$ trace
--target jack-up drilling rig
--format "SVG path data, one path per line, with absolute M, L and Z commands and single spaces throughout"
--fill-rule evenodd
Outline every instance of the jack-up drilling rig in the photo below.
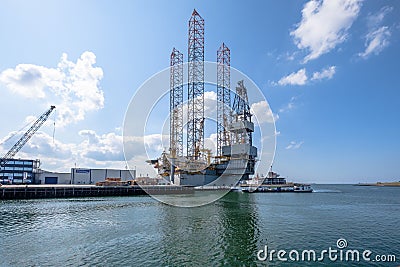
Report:
M 257 154 L 257 148 L 252 145 L 252 134 L 254 130 L 254 124 L 251 120 L 251 116 L 246 87 L 243 81 L 238 81 L 232 106 L 231 101 L 230 78 L 230 49 L 223 43 L 217 52 L 217 151 L 213 161 L 211 161 L 211 151 L 204 148 L 204 20 L 195 9 L 189 21 L 188 55 L 187 122 L 187 155 L 183 156 L 183 120 L 183 54 L 173 47 L 170 60 L 170 153 L 164 152 L 159 159 L 147 161 L 154 164 L 161 176 L 168 177 L 171 182 L 177 185 L 190 186 L 234 186 L 241 180 L 249 179 L 249 175 L 253 175 Z

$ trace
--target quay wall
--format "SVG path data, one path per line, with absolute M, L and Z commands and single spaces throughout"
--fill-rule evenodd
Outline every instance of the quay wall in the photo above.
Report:
M 149 194 L 189 194 L 194 192 L 194 190 L 190 188 L 177 186 L 137 186 L 139 185 L 131 186 L 102 186 L 80 185 L 82 186 L 74 185 L 4 185 L 0 187 L 0 200 L 28 199 L 49 198 L 63 198 L 86 197 L 120 196 L 146 195 Z

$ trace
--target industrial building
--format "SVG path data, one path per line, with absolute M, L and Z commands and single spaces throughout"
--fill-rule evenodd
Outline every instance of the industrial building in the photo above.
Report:
M 39 160 L 19 159 L 11 159 L 0 166 L 0 183 L 32 183 L 34 180 L 40 164 Z
M 107 178 L 121 178 L 122 181 L 133 180 L 136 178 L 136 170 L 103 169 L 78 168 L 71 168 L 71 172 L 67 173 L 63 173 L 44 171 L 40 170 L 35 181 L 38 184 L 74 184 L 87 185 L 96 184 L 96 182 L 100 182 L 105 180 Z
M 136 170 L 130 170 L 108 169 L 95 169 L 75 168 L 71 168 L 71 184 L 94 184 L 97 182 L 103 181 L 107 178 L 121 178 L 122 181 L 130 180 L 134 180 L 136 177 Z
M 39 171 L 36 176 L 34 182 L 34 184 L 70 184 L 71 182 L 71 173 L 67 172 L 63 173 L 59 172 L 52 172 L 48 171 L 40 170 Z
M 54 172 L 40 169 L 40 160 L 24 159 L 9 159 L 0 169 L 0 183 L 5 184 L 90 184 L 94 184 L 97 182 L 103 181 L 107 178 L 121 178 L 122 181 L 133 180 L 136 178 L 136 170 L 104 169 L 78 168 L 71 168 L 71 172 Z

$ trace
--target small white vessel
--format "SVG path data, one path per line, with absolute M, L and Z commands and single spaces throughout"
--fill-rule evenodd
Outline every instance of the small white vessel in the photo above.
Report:
M 310 184 L 303 184 L 299 183 L 287 182 L 285 178 L 276 173 L 271 170 L 266 178 L 256 176 L 256 177 L 252 179 L 240 184 L 243 192 L 251 192 L 249 193 L 258 192 L 284 192 L 309 193 L 314 191 Z
M 294 187 L 294 192 L 298 192 L 303 193 L 313 192 L 313 187 L 312 189 L 311 185 L 307 184 L 295 184 Z

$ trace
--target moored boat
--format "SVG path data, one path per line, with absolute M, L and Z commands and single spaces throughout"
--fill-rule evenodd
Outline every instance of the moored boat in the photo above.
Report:
M 294 187 L 294 192 L 304 193 L 308 193 L 313 192 L 313 189 L 310 184 L 295 184 Z
M 241 191 L 250 193 L 261 192 L 270 193 L 275 192 L 279 193 L 280 192 L 284 193 L 284 192 L 307 193 L 313 192 L 313 189 L 310 184 L 306 184 L 298 183 L 287 182 L 285 178 L 274 172 L 270 171 L 266 178 L 260 177 L 256 177 L 241 184 L 240 185 Z

